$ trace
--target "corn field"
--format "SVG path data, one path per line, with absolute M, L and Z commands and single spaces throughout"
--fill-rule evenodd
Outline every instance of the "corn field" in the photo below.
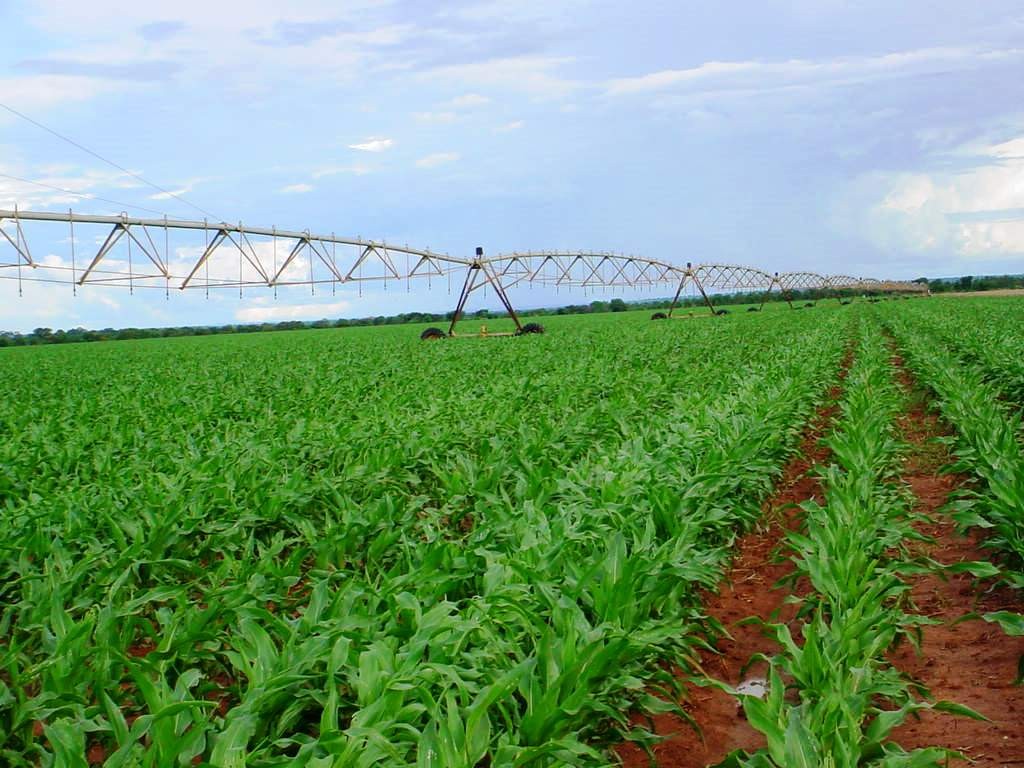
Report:
M 1006 298 L 994 320 L 972 301 L 903 301 L 657 323 L 640 313 L 553 318 L 546 336 L 420 343 L 408 327 L 361 328 L 14 349 L 0 354 L 0 375 L 7 393 L 0 414 L 0 763 L 12 766 L 337 766 L 603 766 L 616 764 L 616 744 L 657 742 L 649 718 L 671 712 L 686 720 L 684 679 L 709 678 L 699 662 L 726 630 L 703 606 L 728 569 L 740 536 L 755 528 L 808 423 L 839 381 L 842 359 L 853 351 L 837 423 L 827 438 L 834 460 L 821 470 L 827 498 L 802 505 L 804 525 L 785 539 L 798 571 L 814 588 L 802 601 L 798 636 L 784 623 L 766 627 L 783 650 L 769 657 L 770 681 L 764 699 L 736 693 L 750 723 L 766 736 L 764 750 L 734 752 L 731 765 L 933 765 L 950 754 L 943 748 L 905 751 L 889 737 L 898 722 L 926 707 L 978 718 L 967 706 L 927 698 L 884 659 L 892 643 L 913 641 L 922 622 L 907 603 L 907 575 L 932 566 L 910 552 L 914 519 L 897 476 L 902 447 L 893 425 L 906 397 L 894 384 L 889 345 L 896 344 L 950 426 L 957 463 L 978 481 L 953 507 L 962 526 L 985 528 L 993 560 L 971 565 L 976 575 L 1024 586 L 1024 470 L 1020 422 L 1024 304 Z M 1021 631 L 1020 615 L 1006 611 L 984 617 L 1009 633 Z

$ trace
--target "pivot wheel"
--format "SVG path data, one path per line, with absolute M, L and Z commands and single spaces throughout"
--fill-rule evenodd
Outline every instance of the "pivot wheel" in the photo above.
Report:
M 537 334 L 544 334 L 544 327 L 540 324 L 533 321 L 522 326 L 516 333 L 516 335 Z
M 420 334 L 420 340 L 433 340 L 442 339 L 447 337 L 446 333 L 442 330 L 436 327 L 429 327 Z
M 660 312 L 654 312 L 651 316 L 651 320 L 663 320 L 667 319 L 666 313 L 658 311 Z

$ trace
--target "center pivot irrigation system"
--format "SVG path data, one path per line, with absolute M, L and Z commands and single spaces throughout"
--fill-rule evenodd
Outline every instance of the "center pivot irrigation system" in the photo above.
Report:
M 654 313 L 654 319 L 672 318 L 685 288 L 692 285 L 712 315 L 724 314 L 712 301 L 717 293 L 731 291 L 763 291 L 761 305 L 774 289 L 792 306 L 793 291 L 816 290 L 839 298 L 856 294 L 927 294 L 927 286 L 916 283 L 803 272 L 770 273 L 753 267 L 721 264 L 674 264 L 638 256 L 590 251 L 510 253 L 487 258 L 479 247 L 472 259 L 383 242 L 218 222 L 88 215 L 63 212 L 0 210 L 0 279 L 17 280 L 20 289 L 25 282 L 69 284 L 74 292 L 88 285 L 140 289 L 195 291 L 259 289 L 305 286 L 312 292 L 354 283 L 361 291 L 363 282 L 404 283 L 408 290 L 413 280 L 447 283 L 450 291 L 452 277 L 462 278 L 462 287 L 447 332 L 434 327 L 423 333 L 424 338 L 453 337 L 471 294 L 490 285 L 517 328 L 513 335 L 543 332 L 538 323 L 521 323 L 507 292 L 521 283 L 590 289 L 634 289 L 677 288 L 669 311 Z M 34 258 L 29 240 L 65 245 L 66 254 Z

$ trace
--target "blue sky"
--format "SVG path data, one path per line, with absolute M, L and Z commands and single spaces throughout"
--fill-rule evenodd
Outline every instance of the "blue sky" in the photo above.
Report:
M 194 2 L 1 2 L 0 99 L 225 220 L 393 240 L 450 252 L 588 248 L 632 252 L 667 260 L 743 262 L 772 270 L 808 269 L 897 278 L 1024 271 L 1024 9 L 1019 2 L 615 2 L 508 0 L 452 2 Z M 0 328 L 153 325 L 350 316 L 450 307 L 444 290 L 303 295 L 157 299 L 102 289 L 31 288 L 19 301 L 9 281 L 0 281 Z M 122 210 L 97 196 L 193 219 L 201 215 L 11 115 L 0 113 L 0 172 L 93 196 L 82 199 L 0 176 L 0 205 L 113 214 Z M 512 297 L 524 306 L 584 299 L 525 288 Z

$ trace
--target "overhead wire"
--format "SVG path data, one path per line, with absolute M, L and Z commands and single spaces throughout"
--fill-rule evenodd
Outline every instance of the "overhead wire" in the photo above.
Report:
M 89 193 L 78 192 L 46 183 L 23 178 L 5 173 L 0 173 L 0 177 L 10 179 L 18 182 L 25 183 L 86 199 L 95 200 L 127 208 L 135 209 L 160 215 L 165 215 L 163 211 L 102 197 Z
M 164 194 L 181 202 L 211 218 L 220 220 L 220 218 L 184 198 L 179 194 L 158 185 L 146 179 L 137 173 L 133 172 L 76 141 L 47 126 L 39 121 L 0 101 L 0 107 L 14 115 L 28 122 L 116 169 L 129 176 Z

